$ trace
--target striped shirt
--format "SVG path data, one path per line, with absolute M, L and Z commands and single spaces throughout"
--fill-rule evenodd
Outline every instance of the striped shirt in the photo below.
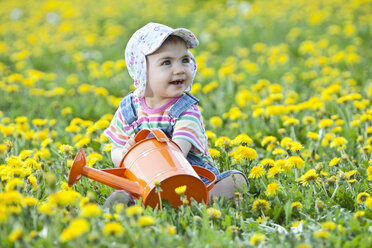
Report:
M 108 128 L 104 132 L 105 136 L 115 145 L 119 147 L 124 146 L 129 138 L 135 136 L 134 128 L 138 127 L 139 129 L 166 128 L 171 123 L 171 119 L 169 116 L 169 111 L 181 96 L 174 98 L 160 108 L 150 109 L 146 104 L 144 98 L 138 98 L 133 95 L 133 101 L 138 117 L 136 122 L 132 123 L 132 126 L 128 125 L 125 120 L 120 107 L 117 110 Z M 185 140 L 193 144 L 189 152 L 199 157 L 206 163 L 212 163 L 212 159 L 209 154 L 208 149 L 208 142 L 203 123 L 201 114 L 199 109 L 196 105 L 192 105 L 191 107 L 182 113 L 180 117 L 176 120 L 172 139 L 173 141 L 179 139 Z

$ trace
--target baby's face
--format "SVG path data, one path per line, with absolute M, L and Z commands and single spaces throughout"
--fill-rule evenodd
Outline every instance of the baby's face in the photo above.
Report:
M 157 51 L 152 54 L 147 56 L 147 82 L 145 94 L 146 99 L 152 99 L 153 101 L 165 103 L 172 98 L 182 95 L 187 88 L 191 85 L 192 79 L 192 75 L 191 60 L 184 42 L 169 42 L 162 45 Z

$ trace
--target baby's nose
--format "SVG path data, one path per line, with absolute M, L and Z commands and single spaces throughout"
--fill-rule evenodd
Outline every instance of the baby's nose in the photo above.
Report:
M 185 69 L 183 65 L 177 63 L 177 64 L 174 65 L 174 74 L 180 74 L 185 73 Z

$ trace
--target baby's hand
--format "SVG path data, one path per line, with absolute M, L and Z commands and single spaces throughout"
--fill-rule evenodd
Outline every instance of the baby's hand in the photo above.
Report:
M 122 149 L 122 156 L 123 156 L 129 151 L 131 147 L 133 147 L 136 143 L 134 139 L 135 138 L 130 138 Z

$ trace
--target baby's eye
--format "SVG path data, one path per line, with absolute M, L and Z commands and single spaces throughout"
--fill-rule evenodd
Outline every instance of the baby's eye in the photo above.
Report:
M 182 63 L 190 63 L 190 58 L 184 58 L 182 61 Z
M 170 65 L 171 64 L 170 60 L 166 60 L 162 62 L 161 65 Z

